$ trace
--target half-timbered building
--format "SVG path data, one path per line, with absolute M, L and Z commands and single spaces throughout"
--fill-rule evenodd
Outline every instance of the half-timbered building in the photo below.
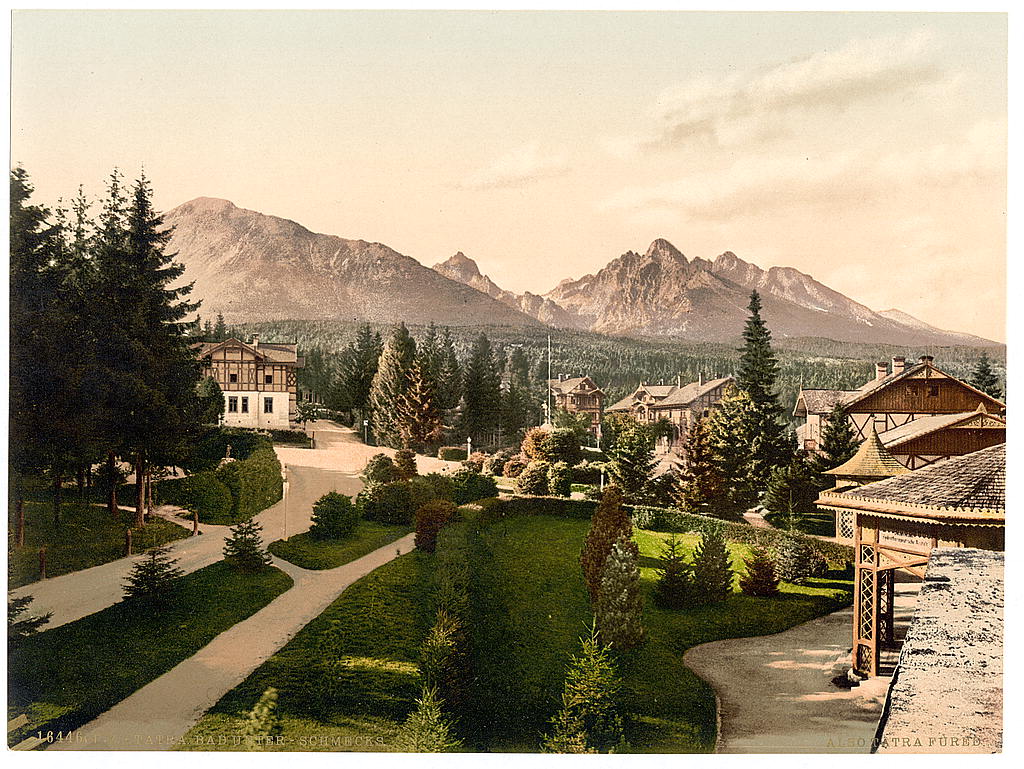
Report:
M 206 342 L 195 344 L 193 348 L 203 367 L 203 376 L 214 377 L 223 392 L 225 401 L 224 424 L 230 426 L 286 429 L 294 425 L 296 417 L 297 387 L 297 369 L 303 365 L 303 359 L 297 355 L 297 346 L 293 343 L 264 343 L 255 334 L 250 345 L 233 337 L 222 342 Z
M 596 432 L 604 412 L 604 404 L 605 394 L 588 375 L 579 377 L 561 377 L 557 379 L 548 380 L 548 386 L 551 392 L 555 409 L 560 409 L 572 414 L 584 413 L 589 415 L 591 419 L 590 432 Z

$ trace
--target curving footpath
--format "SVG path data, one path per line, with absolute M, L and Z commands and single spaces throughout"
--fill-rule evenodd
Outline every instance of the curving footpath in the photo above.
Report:
M 684 653 L 684 663 L 715 689 L 718 706 L 719 731 L 716 753 L 868 753 L 888 689 L 889 677 L 874 677 L 851 689 L 840 689 L 831 683 L 834 665 L 851 647 L 852 608 L 846 608 L 774 635 L 716 641 L 694 647 Z M 906 623 L 911 618 L 919 584 L 897 584 L 895 607 L 897 623 Z
M 327 571 L 309 571 L 275 558 L 273 564 L 293 577 L 295 585 L 255 614 L 227 630 L 198 652 L 76 731 L 70 739 L 50 744 L 48 750 L 166 750 L 174 747 L 177 743 L 208 709 L 284 645 L 302 628 L 321 613 L 352 583 L 400 555 L 412 551 L 414 535 L 410 534 L 345 565 Z

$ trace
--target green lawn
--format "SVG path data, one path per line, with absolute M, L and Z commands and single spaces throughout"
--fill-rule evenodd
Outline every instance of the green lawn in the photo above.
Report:
M 270 544 L 269 549 L 271 553 L 287 561 L 303 568 L 318 570 L 334 568 L 348 563 L 400 538 L 412 530 L 407 526 L 382 524 L 377 522 L 361 520 L 352 534 L 341 540 L 316 540 L 307 533 L 292 536 L 285 540 L 278 540 Z
M 178 598 L 173 607 L 142 616 L 122 602 L 72 623 L 38 633 L 11 651 L 8 659 L 9 681 L 9 715 L 28 713 L 32 733 L 37 729 L 68 731 L 82 725 L 198 651 L 225 630 L 248 617 L 290 588 L 293 579 L 274 567 L 254 575 L 239 573 L 222 561 L 180 578 Z
M 230 743 L 233 735 L 238 735 L 242 718 L 269 686 L 278 689 L 285 741 L 280 750 L 335 750 L 376 751 L 387 750 L 398 726 L 412 708 L 420 689 L 418 665 L 421 643 L 433 621 L 433 556 L 416 551 L 391 561 L 352 585 L 321 615 L 300 631 L 290 642 L 215 705 L 185 737 L 186 749 L 238 749 Z
M 476 617 L 486 655 L 477 661 L 485 691 L 491 691 L 494 727 L 489 748 L 496 750 L 535 750 L 549 717 L 557 710 L 566 662 L 590 621 L 591 613 L 577 559 L 589 522 L 536 516 L 501 520 L 482 532 L 490 553 L 490 565 L 481 581 L 489 587 L 488 608 Z M 691 646 L 717 639 L 776 633 L 834 609 L 848 601 L 849 581 L 819 580 L 805 587 L 783 585 L 783 595 L 773 599 L 752 598 L 739 593 L 720 605 L 684 611 L 659 610 L 651 601 L 657 557 L 667 536 L 640 530 L 635 537 L 641 549 L 641 574 L 645 596 L 646 643 L 622 659 L 621 668 L 625 685 L 622 704 L 631 715 L 627 736 L 634 752 L 691 752 L 711 750 L 715 737 L 714 692 L 682 664 L 682 653 Z M 745 545 L 729 545 L 736 567 L 748 550 Z M 680 537 L 689 552 L 697 541 L 695 536 Z
M 13 504 L 9 510 L 9 589 L 39 580 L 39 549 L 45 546 L 47 551 L 47 576 L 52 577 L 109 562 L 124 557 L 125 532 L 134 520 L 134 512 L 120 510 L 118 520 L 114 521 L 104 506 L 69 500 L 62 505 L 62 524 L 54 525 L 51 504 L 43 501 L 26 501 L 24 505 L 25 521 L 25 547 L 14 546 L 16 521 Z M 139 553 L 142 549 L 191 536 L 190 530 L 153 516 L 143 529 L 133 529 L 133 550 Z

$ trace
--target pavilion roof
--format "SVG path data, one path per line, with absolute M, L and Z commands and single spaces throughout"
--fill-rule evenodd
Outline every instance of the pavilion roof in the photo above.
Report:
M 883 479 L 911 472 L 887 450 L 872 425 L 869 436 L 861 445 L 853 457 L 838 467 L 825 471 L 827 474 L 860 479 L 874 478 Z

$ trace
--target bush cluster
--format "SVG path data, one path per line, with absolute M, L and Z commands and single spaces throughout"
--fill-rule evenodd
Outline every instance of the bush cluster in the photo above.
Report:
M 312 514 L 312 524 L 309 530 L 309 535 L 313 538 L 319 540 L 341 539 L 352 533 L 359 520 L 359 513 L 348 496 L 333 491 L 324 495 L 313 505 Z
M 203 471 L 193 475 L 181 478 L 174 478 L 161 481 L 154 486 L 156 498 L 159 504 L 173 505 L 197 514 L 201 520 L 226 518 L 230 516 L 233 505 L 232 494 L 228 487 L 218 479 L 214 472 Z
M 485 462 L 487 461 L 488 455 L 483 452 L 478 451 L 474 451 L 467 459 L 462 462 L 462 467 L 477 473 L 481 473 L 483 470 Z
M 511 479 L 517 479 L 529 464 L 529 460 L 524 454 L 516 454 L 511 457 L 504 463 L 503 470 L 504 477 Z
M 483 466 L 483 472 L 495 476 L 503 476 L 504 474 L 506 463 L 517 454 L 516 450 L 510 448 L 506 448 L 498 451 L 488 456 Z
M 216 472 L 217 479 L 229 489 L 232 497 L 232 504 L 230 515 L 232 521 L 246 520 L 280 500 L 283 492 L 283 483 L 280 463 L 273 448 L 258 448 L 246 459 L 223 464 Z
M 454 487 L 454 501 L 459 505 L 486 498 L 495 497 L 498 493 L 496 481 L 492 476 L 482 474 L 473 470 L 464 468 L 451 476 Z
M 387 454 L 379 453 L 369 459 L 363 469 L 360 478 L 367 484 L 376 483 L 385 484 L 399 479 L 399 472 L 393 460 Z
M 513 486 L 516 493 L 520 494 L 541 496 L 549 493 L 549 483 L 548 474 L 551 464 L 542 460 L 532 460 L 519 475 L 515 478 Z
M 467 455 L 465 447 L 453 446 L 443 446 L 438 449 L 438 459 L 446 461 L 463 461 L 467 459 Z
M 792 583 L 799 583 L 808 578 L 824 576 L 828 569 L 826 558 L 815 548 L 813 541 L 808 538 L 794 534 L 786 533 L 773 546 L 772 553 L 775 563 L 775 571 L 779 578 Z
M 567 497 L 571 496 L 573 475 L 572 470 L 569 464 L 563 461 L 558 461 L 551 465 L 548 471 L 548 491 L 551 495 L 559 497 Z
M 386 524 L 398 524 L 407 525 L 412 523 L 415 508 L 413 502 L 410 482 L 395 481 L 388 483 L 368 483 L 357 496 L 356 503 L 361 516 L 366 519 Z
M 455 484 L 451 477 L 438 473 L 429 473 L 429 474 L 412 478 L 408 481 L 414 510 L 436 499 L 454 501 L 456 495 Z
M 441 499 L 436 499 L 419 507 L 415 514 L 415 545 L 418 549 L 428 552 L 435 552 L 438 535 L 443 527 L 455 519 L 457 508 L 453 502 Z

